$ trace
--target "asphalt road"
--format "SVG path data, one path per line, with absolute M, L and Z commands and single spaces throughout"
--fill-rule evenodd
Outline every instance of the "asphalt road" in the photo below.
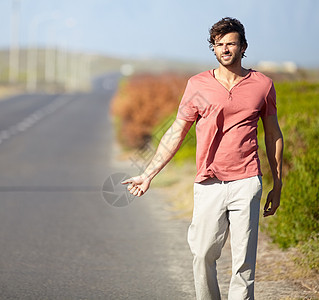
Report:
M 0 299 L 194 299 L 191 263 L 192 258 L 186 241 L 187 223 L 173 219 L 171 213 L 165 209 L 167 204 L 153 191 L 139 199 L 135 199 L 127 206 L 120 208 L 111 206 L 103 197 L 102 186 L 106 179 L 119 172 L 131 174 L 137 171 L 132 167 L 114 162 L 114 135 L 109 118 L 109 102 L 117 86 L 117 76 L 113 74 L 95 81 L 94 92 L 87 94 L 57 95 L 22 95 L 0 102 Z M 120 187 L 115 193 L 121 193 Z

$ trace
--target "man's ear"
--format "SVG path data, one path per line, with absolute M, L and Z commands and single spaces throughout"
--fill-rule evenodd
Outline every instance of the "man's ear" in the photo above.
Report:
M 243 45 L 245 46 L 241 46 L 241 50 L 242 58 L 245 57 L 246 57 L 244 53 L 246 51 L 247 47 L 247 45 Z
M 241 51 L 242 55 L 247 49 L 247 46 L 245 45 L 243 46 L 241 46 Z
M 211 49 L 214 55 L 216 56 L 216 54 L 213 47 L 211 48 L 213 49 Z

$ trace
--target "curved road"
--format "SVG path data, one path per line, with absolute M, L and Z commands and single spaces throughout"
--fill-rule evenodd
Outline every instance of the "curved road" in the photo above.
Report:
M 134 169 L 126 164 L 121 168 L 112 162 L 113 135 L 109 114 L 109 102 L 117 87 L 118 75 L 112 74 L 95 81 L 93 93 L 87 94 L 57 95 L 21 95 L 0 102 L 0 289 L 0 299 L 189 299 L 194 299 L 193 283 L 191 265 L 191 254 L 186 243 L 187 223 L 173 220 L 171 213 L 164 209 L 165 203 L 153 191 L 123 208 L 111 207 L 102 196 L 102 187 L 105 180 L 117 172 L 136 173 Z

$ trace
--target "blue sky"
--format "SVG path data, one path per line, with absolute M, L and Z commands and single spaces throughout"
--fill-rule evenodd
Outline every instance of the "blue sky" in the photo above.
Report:
M 169 58 L 206 63 L 215 63 L 215 59 L 208 47 L 208 31 L 212 24 L 226 16 L 236 17 L 244 24 L 249 45 L 246 60 L 248 64 L 253 64 L 259 61 L 293 61 L 300 66 L 311 67 L 319 67 L 319 0 L 229 0 L 225 1 L 205 0 L 192 1 L 188 0 L 71 0 L 14 0 L 20 2 L 20 17 L 19 38 L 21 46 L 27 46 L 32 38 L 36 40 L 38 45 L 56 44 L 63 45 L 75 50 L 118 56 L 145 58 L 154 57 Z M 0 48 L 6 48 L 10 43 L 10 20 L 12 0 L 1 0 L 0 7 L 1 26 L 0 30 Z M 34 34 L 31 34 L 35 18 L 40 20 Z

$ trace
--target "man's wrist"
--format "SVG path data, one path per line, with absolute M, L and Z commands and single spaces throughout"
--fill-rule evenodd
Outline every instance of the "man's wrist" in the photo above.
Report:
M 278 189 L 281 190 L 282 188 L 282 180 L 280 179 L 275 179 L 273 185 L 274 189 Z
M 145 172 L 141 174 L 141 176 L 144 180 L 148 180 L 151 181 L 154 177 L 156 175 L 151 176 L 153 175 L 151 174 L 146 171 L 143 171 Z

